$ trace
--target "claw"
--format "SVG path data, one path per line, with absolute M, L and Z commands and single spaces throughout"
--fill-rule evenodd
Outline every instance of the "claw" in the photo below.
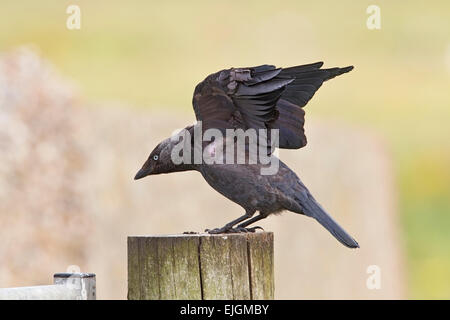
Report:
M 229 230 L 231 229 L 221 228 L 217 228 L 213 229 L 205 229 L 205 233 L 206 232 L 210 234 L 214 234 L 229 233 Z
M 239 227 L 238 225 L 237 229 L 241 232 L 246 233 L 255 233 L 257 229 L 259 229 L 263 230 L 264 229 L 258 226 L 248 228 L 244 227 Z
M 265 230 L 263 228 L 259 226 L 249 227 L 245 227 L 237 226 L 236 229 L 239 230 L 241 231 L 239 232 L 247 232 L 252 233 L 257 232 L 255 231 L 259 229 L 263 231 Z
M 253 227 L 249 228 L 241 227 L 238 226 L 234 228 L 227 228 L 225 227 L 212 229 L 205 229 L 205 232 L 212 234 L 232 233 L 254 233 L 258 229 L 264 230 L 262 227 L 258 226 Z

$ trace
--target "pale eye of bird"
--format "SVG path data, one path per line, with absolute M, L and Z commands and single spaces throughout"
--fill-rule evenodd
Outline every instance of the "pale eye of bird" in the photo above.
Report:
M 153 158 L 153 160 L 157 161 L 159 157 L 157 156 L 159 155 L 154 155 Z

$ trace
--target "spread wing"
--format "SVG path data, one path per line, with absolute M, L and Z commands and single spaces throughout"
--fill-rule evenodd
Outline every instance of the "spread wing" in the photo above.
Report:
M 353 67 L 321 69 L 323 62 L 287 68 L 277 68 L 271 65 L 267 65 L 245 68 L 234 68 L 223 70 L 209 76 L 195 88 L 193 105 L 197 120 L 202 120 L 203 129 L 216 128 L 221 130 L 230 129 L 279 129 L 279 148 L 295 149 L 305 146 L 307 141 L 304 132 L 304 107 L 324 82 L 339 75 L 351 71 Z

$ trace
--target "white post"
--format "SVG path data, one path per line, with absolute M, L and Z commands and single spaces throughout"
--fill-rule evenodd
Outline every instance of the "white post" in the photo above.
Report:
M 63 285 L 70 289 L 74 289 L 78 292 L 78 296 L 77 300 L 96 300 L 96 279 L 95 274 L 91 273 L 55 273 L 54 276 L 54 285 Z
M 0 289 L 0 300 L 96 300 L 96 281 L 95 274 L 87 273 L 58 273 L 54 275 L 54 285 L 35 286 L 27 287 L 6 288 Z

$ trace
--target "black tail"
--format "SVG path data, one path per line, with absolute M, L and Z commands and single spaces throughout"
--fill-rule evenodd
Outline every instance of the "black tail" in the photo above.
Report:
M 329 215 L 326 212 L 318 202 L 308 193 L 307 199 L 302 198 L 300 202 L 303 209 L 305 215 L 309 216 L 315 219 L 323 226 L 339 241 L 344 245 L 350 248 L 359 248 L 359 244 Z

